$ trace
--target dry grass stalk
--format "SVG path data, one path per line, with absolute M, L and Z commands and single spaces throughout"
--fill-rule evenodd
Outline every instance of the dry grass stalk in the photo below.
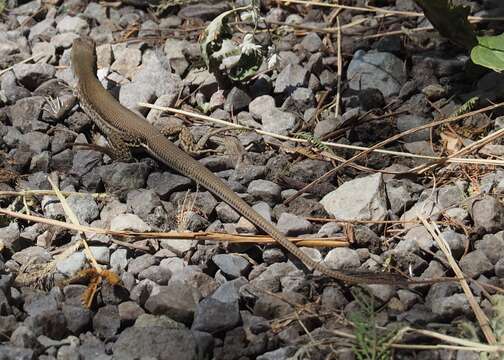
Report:
M 426 228 L 436 241 L 439 247 L 443 252 L 449 264 L 457 277 L 461 278 L 460 283 L 478 322 L 489 344 L 493 345 L 497 344 L 496 338 L 491 328 L 489 320 L 475 299 L 462 271 L 453 257 L 449 247 L 436 224 L 428 222 L 426 218 L 420 215 L 418 217 Z
M 380 143 L 370 148 L 359 146 L 342 144 L 331 142 L 321 141 L 321 144 L 331 147 L 356 150 L 362 150 L 366 154 L 373 152 L 382 153 L 395 156 L 423 159 L 438 162 L 445 161 L 451 163 L 471 163 L 482 162 L 491 165 L 497 165 L 504 166 L 504 161 L 500 160 L 484 160 L 461 158 L 453 158 L 447 159 L 443 157 L 429 156 L 381 149 L 379 148 L 406 135 L 423 129 L 441 124 L 445 122 L 459 120 L 465 116 L 460 117 L 445 119 L 440 123 L 436 122 L 431 123 L 418 128 L 408 130 L 403 133 L 396 135 L 393 140 L 389 141 L 384 144 Z M 299 138 L 295 138 L 253 128 L 238 124 L 189 111 L 168 107 L 163 107 L 141 102 L 137 105 L 153 109 L 181 115 L 197 119 L 203 121 L 207 121 L 224 126 L 241 130 L 253 131 L 261 135 L 265 135 L 282 140 L 290 141 L 300 143 L 309 144 L 308 140 Z M 478 112 L 488 111 L 500 106 L 504 105 L 504 103 L 490 106 L 468 114 L 473 115 Z M 340 166 L 348 166 L 351 159 L 350 159 Z M 358 156 L 364 156 L 359 154 Z
M 28 221 L 43 223 L 64 228 L 75 231 L 108 235 L 123 238 L 150 239 L 178 239 L 182 240 L 213 241 L 228 242 L 238 244 L 249 244 L 253 243 L 262 244 L 275 244 L 276 241 L 265 235 L 230 234 L 206 232 L 179 232 L 175 231 L 163 232 L 145 232 L 117 231 L 68 223 L 52 219 L 45 218 L 38 216 L 29 215 L 4 209 L 0 209 L 0 214 Z M 338 237 L 313 239 L 289 238 L 290 241 L 295 242 L 298 246 L 317 247 L 345 247 L 349 245 L 344 236 Z M 123 242 L 116 242 L 120 244 Z

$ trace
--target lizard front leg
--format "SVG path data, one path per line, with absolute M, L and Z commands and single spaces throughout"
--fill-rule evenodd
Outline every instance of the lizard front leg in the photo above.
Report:
M 215 153 L 217 150 L 209 149 L 204 149 L 204 148 L 210 137 L 220 132 L 227 130 L 227 128 L 220 128 L 209 132 L 202 136 L 198 142 L 195 141 L 193 136 L 188 128 L 182 125 L 174 126 L 167 127 L 161 130 L 162 134 L 168 137 L 178 136 L 180 141 L 180 147 L 187 153 L 194 157 L 204 154 L 209 153 Z

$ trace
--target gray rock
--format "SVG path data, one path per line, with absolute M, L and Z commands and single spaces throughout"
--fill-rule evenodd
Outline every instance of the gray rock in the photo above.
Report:
M 318 75 L 323 69 L 323 65 L 322 61 L 324 56 L 322 52 L 316 52 L 310 56 L 307 63 L 306 62 L 306 67 L 310 73 L 312 73 Z
M 144 187 L 150 169 L 146 163 L 142 162 L 138 163 L 115 163 L 111 165 L 101 166 L 99 169 L 99 173 L 107 191 L 113 193 L 118 193 L 120 198 L 125 196 L 129 190 L 132 190 Z
M 430 251 L 435 244 L 435 243 L 431 235 L 428 231 L 424 226 L 417 226 L 410 229 L 405 235 L 404 240 L 407 243 L 411 243 L 411 249 L 421 249 L 426 251 Z
M 212 257 L 213 262 L 217 265 L 222 272 L 228 275 L 232 278 L 237 278 L 246 273 L 250 266 L 249 262 L 242 256 L 235 254 L 217 254 Z
M 272 206 L 276 204 L 276 203 L 280 198 L 281 190 L 280 186 L 270 181 L 266 180 L 254 180 L 250 182 L 248 187 L 247 192 L 256 199 L 263 201 L 267 203 Z
M 212 111 L 218 108 L 222 108 L 224 105 L 226 101 L 226 97 L 224 95 L 224 90 L 218 90 L 218 91 L 212 94 L 209 101 L 210 111 Z
M 81 35 L 86 35 L 89 31 L 89 26 L 87 22 L 83 19 L 79 17 L 74 17 L 67 15 L 57 23 L 56 29 L 61 33 L 68 32 L 72 32 Z
M 465 235 L 456 232 L 449 229 L 442 232 L 442 237 L 448 245 L 453 256 L 457 259 L 463 253 L 465 248 L 469 241 Z
M 40 85 L 44 82 L 54 77 L 55 73 L 55 68 L 51 65 L 43 63 L 38 63 L 34 64 L 18 64 L 14 65 L 13 70 L 15 75 L 18 80 L 23 86 L 29 90 L 33 91 Z
M 63 49 L 67 49 L 71 47 L 74 40 L 79 37 L 79 35 L 74 33 L 69 32 L 65 32 L 67 33 L 58 34 L 52 37 L 50 41 L 51 41 L 51 45 L 56 49 L 63 50 Z
M 381 91 L 384 96 L 387 97 L 399 94 L 400 89 L 406 81 L 406 76 L 404 63 L 394 55 L 390 53 L 378 52 L 371 52 L 365 53 L 362 49 L 355 52 L 347 70 L 347 79 L 350 79 L 349 86 L 351 89 L 356 90 L 371 88 L 376 88 Z
M 138 102 L 149 102 L 152 98 L 156 98 L 166 94 L 178 94 L 181 84 L 181 80 L 179 76 L 170 72 L 163 67 L 161 59 L 151 53 L 148 57 L 145 53 L 143 57 L 143 62 L 141 66 L 134 76 L 131 82 L 121 87 L 119 97 L 120 103 L 132 110 L 140 112 L 145 109 L 138 106 Z
M 192 182 L 189 178 L 168 172 L 161 173 L 155 172 L 150 174 L 147 180 L 147 187 L 155 191 L 160 197 L 162 199 L 166 200 L 173 192 L 182 191 L 188 189 Z
M 128 272 L 134 274 L 134 275 L 138 274 L 142 271 L 156 264 L 156 260 L 154 256 L 150 254 L 145 254 L 140 256 L 139 256 L 132 259 L 128 264 Z
M 42 35 L 47 37 L 50 38 L 55 35 L 56 35 L 56 29 L 54 26 L 55 22 L 53 18 L 46 17 L 45 19 L 35 24 L 29 28 L 30 33 L 29 34 L 28 39 L 31 41 L 36 38 Z
M 93 169 L 96 168 L 101 161 L 103 154 L 97 151 L 93 150 L 77 150 L 74 154 L 72 164 L 71 173 L 80 177 L 88 173 Z
M 87 18 L 93 19 L 97 21 L 97 23 L 102 24 L 106 24 L 108 20 L 106 8 L 100 4 L 96 3 L 89 3 L 83 13 L 83 15 Z
M 19 326 L 14 315 L 9 315 L 5 316 L 0 316 L 0 329 L 1 333 L 7 335 L 5 336 L 10 336 L 15 329 Z M 3 293 L 4 292 L 0 290 L 0 292 L 2 292 Z M 1 349 L 1 345 L 0 348 Z M 1 354 L 1 350 L 0 351 Z
M 204 70 L 194 68 L 190 70 L 183 82 L 191 86 L 191 88 L 198 88 L 201 93 L 205 95 L 206 98 L 210 98 L 211 95 L 218 90 L 218 85 L 216 79 L 214 75 L 209 73 L 206 69 Z
M 142 328 L 153 327 L 161 327 L 173 329 L 186 329 L 185 325 L 174 320 L 169 318 L 169 316 L 161 315 L 141 314 L 135 322 L 134 327 Z
M 366 290 L 370 293 L 369 294 L 383 303 L 388 303 L 389 300 L 394 296 L 396 292 L 396 288 L 394 285 L 382 284 L 367 284 L 369 285 L 365 285 Z
M 279 93 L 290 94 L 298 87 L 305 87 L 308 85 L 309 75 L 308 71 L 300 65 L 290 64 L 284 67 L 278 75 L 277 79 L 275 83 L 274 93 L 279 94 Z
M 422 215 L 423 217 L 430 218 L 435 221 L 439 218 L 439 214 L 443 210 L 428 196 L 429 190 L 425 190 L 425 194 L 427 197 L 424 201 L 423 199 L 415 203 L 409 210 L 405 212 L 401 218 L 401 220 L 407 221 L 416 220 L 418 217 L 418 215 Z M 417 225 L 405 223 L 404 226 L 405 228 L 409 228 Z M 423 198 L 423 196 L 420 197 Z
M 136 321 L 140 316 L 145 314 L 145 311 L 135 302 L 131 301 L 127 301 L 118 305 L 119 317 L 122 325 L 130 325 Z
M 7 360 L 11 359 L 22 360 L 33 360 L 35 355 L 34 350 L 30 349 L 21 348 L 9 345 L 0 345 L 0 353 L 3 359 Z
M 332 132 L 338 128 L 339 126 L 338 122 L 334 119 L 326 119 L 320 121 L 315 125 L 314 132 L 314 136 L 318 138 L 320 138 Z
M 49 148 L 50 139 L 48 135 L 35 131 L 24 133 L 21 138 L 21 143 L 26 144 L 33 153 L 39 153 Z
M 148 279 L 145 279 L 138 282 L 138 284 L 131 289 L 130 296 L 131 300 L 136 301 L 139 305 L 143 306 L 150 296 L 153 296 L 158 294 L 160 290 L 160 286 Z M 133 284 L 135 280 L 132 274 L 126 271 L 123 276 L 128 273 L 131 277 Z
M 233 87 L 228 94 L 224 106 L 224 110 L 236 113 L 248 107 L 251 100 L 250 96 L 244 91 L 236 87 Z
M 272 210 L 270 206 L 265 202 L 258 202 L 251 207 L 257 212 L 265 219 L 269 222 L 272 223 Z
M 215 279 L 205 273 L 203 273 L 199 267 L 193 266 L 185 266 L 182 270 L 177 272 L 173 272 L 173 275 L 169 282 L 169 285 L 176 283 L 180 283 L 187 287 L 194 288 L 198 289 L 203 297 L 207 297 L 213 293 L 218 287 L 218 285 Z
M 242 163 L 237 165 L 234 171 L 229 178 L 230 181 L 236 181 L 244 185 L 250 183 L 252 180 L 261 179 L 265 177 L 267 170 L 266 166 L 260 165 L 256 165 L 246 164 Z
M 301 46 L 306 50 L 313 53 L 314 52 L 321 51 L 322 49 L 322 41 L 316 32 L 310 32 L 305 36 L 301 42 Z
M 431 306 L 432 312 L 440 317 L 445 320 L 453 319 L 456 315 L 471 314 L 471 309 L 466 296 L 463 294 L 454 294 L 447 297 L 437 298 L 433 301 Z
M 143 232 L 150 231 L 151 227 L 147 224 L 139 217 L 133 214 L 120 214 L 111 220 L 110 225 L 110 229 L 118 231 L 122 230 L 126 230 L 139 232 Z
M 92 121 L 88 116 L 81 112 L 74 112 L 74 113 L 64 119 L 64 121 L 65 125 L 69 127 L 69 129 L 76 132 L 80 132 L 86 127 L 90 125 Z
M 68 335 L 68 330 L 66 324 L 66 320 L 64 315 L 62 311 L 58 310 L 48 310 L 33 316 L 29 316 L 29 317 L 25 319 L 24 323 L 30 330 L 34 332 L 36 336 L 44 335 L 52 339 L 58 340 L 62 339 Z
M 52 257 L 48 251 L 48 250 L 38 246 L 31 246 L 13 254 L 11 258 L 21 265 L 26 264 L 31 261 L 35 263 L 42 263 L 50 261 Z M 26 238 L 27 234 L 27 230 L 31 230 L 38 231 L 35 229 L 27 229 L 26 227 L 22 234 L 20 235 Z
M 499 231 L 504 228 L 504 205 L 493 197 L 489 196 L 486 196 L 481 199 L 476 200 L 473 202 L 471 212 L 475 228 L 480 231 L 491 233 Z
M 105 338 L 109 338 L 115 335 L 118 331 L 120 327 L 121 323 L 119 315 L 118 307 L 114 305 L 106 305 L 103 307 L 99 308 L 97 312 L 93 318 L 93 327 L 97 334 L 101 337 Z
M 127 250 L 125 249 L 117 249 L 111 254 L 110 259 L 110 266 L 112 270 L 116 272 L 120 272 L 124 271 L 127 265 Z
M 13 126 L 22 131 L 20 132 L 26 133 L 30 131 L 46 130 L 49 125 L 39 120 L 42 112 L 42 108 L 45 102 L 44 98 L 40 96 L 35 96 L 33 97 L 26 97 L 17 101 L 9 108 Z M 6 91 L 4 82 L 5 74 L 2 78 L 2 90 Z
M 278 68 L 281 69 L 285 68 L 288 64 L 297 65 L 300 63 L 300 59 L 298 55 L 291 51 L 287 51 L 283 50 L 279 52 L 279 61 Z
M 397 117 L 396 124 L 399 131 L 402 132 L 424 125 L 430 122 L 430 120 L 418 115 L 412 114 L 402 114 Z M 420 130 L 413 133 L 407 135 L 403 137 L 405 141 L 409 142 L 426 141 L 430 139 L 430 129 L 426 129 Z
M 484 273 L 491 271 L 494 267 L 493 265 L 483 251 L 479 250 L 475 250 L 465 255 L 460 259 L 459 264 L 462 270 L 467 276 L 471 277 L 475 277 Z
M 56 260 L 56 269 L 61 273 L 68 277 L 74 276 L 78 272 L 83 269 L 86 264 L 86 259 L 85 255 L 81 252 L 77 253 L 74 253 L 68 257 L 62 260 Z
M 188 48 L 189 44 L 186 40 L 172 39 L 167 39 L 164 46 L 164 51 L 169 61 L 171 67 L 175 72 L 176 74 L 183 75 L 189 66 L 189 63 L 186 59 L 184 53 L 186 48 Z
M 347 248 L 336 248 L 329 251 L 329 252 L 324 259 L 324 263 L 330 268 L 337 270 L 348 269 L 354 269 L 360 266 L 360 259 L 358 254 L 355 250 Z
M 67 326 L 70 332 L 75 335 L 79 335 L 90 327 L 92 319 L 92 312 L 88 309 L 79 304 L 80 305 L 70 305 L 64 304 L 62 308 L 63 313 L 65 317 Z
M 42 152 L 34 155 L 31 160 L 30 167 L 30 171 L 33 172 L 41 171 L 42 172 L 48 172 L 49 168 L 49 163 L 50 159 L 48 151 L 44 151 Z
M 180 329 L 173 329 L 156 326 L 150 327 L 131 327 L 124 330 L 119 336 L 117 340 L 112 346 L 112 350 L 114 354 L 114 358 L 121 359 L 135 359 L 146 358 L 164 360 L 174 359 L 183 360 L 204 360 L 204 354 L 208 354 L 209 349 L 203 349 L 202 353 L 198 348 L 193 333 L 188 330 Z
M 48 294 L 37 293 L 27 296 L 25 300 L 25 304 L 23 305 L 23 309 L 28 315 L 33 316 L 43 313 L 43 312 L 57 310 L 58 308 L 58 304 L 56 300 L 53 295 Z
M 296 347 L 294 346 L 286 346 L 288 347 L 284 347 L 271 351 L 269 351 L 261 355 L 256 358 L 258 360 L 277 360 L 288 359 L 292 357 L 296 352 Z
M 74 194 L 67 197 L 67 202 L 70 207 L 73 211 L 81 224 L 88 224 L 97 219 L 100 214 L 98 206 L 94 198 L 90 195 L 78 195 Z
M 318 232 L 318 235 L 324 237 L 331 237 L 342 232 L 342 226 L 334 222 L 329 222 L 321 226 Z
M 387 213 L 387 209 L 385 188 L 381 174 L 375 174 L 346 182 L 337 189 L 324 196 L 320 202 L 328 213 L 339 219 L 364 220 L 384 220 Z
M 171 271 L 164 267 L 156 266 L 151 266 L 141 271 L 138 275 L 138 280 L 148 279 L 160 285 L 167 285 L 171 277 Z
M 381 108 L 385 105 L 385 101 L 383 95 L 380 90 L 373 88 L 368 88 L 366 89 L 362 89 L 359 93 L 359 100 L 362 110 L 367 111 L 374 109 Z
M 287 112 L 282 111 L 276 108 L 272 108 L 269 112 L 263 113 L 262 118 L 262 130 L 273 133 L 281 135 L 288 135 L 289 132 L 293 130 L 296 124 L 296 118 L 294 114 Z
M 321 296 L 321 309 L 325 311 L 325 310 L 330 311 L 334 311 L 334 309 L 342 309 L 348 304 L 348 300 L 347 300 L 342 292 L 338 287 L 334 286 L 325 287 Z
M 110 262 L 110 250 L 108 247 L 104 246 L 89 246 L 90 250 L 92 254 L 95 259 L 99 264 L 108 265 Z
M 108 202 L 107 202 L 103 208 L 102 208 L 100 216 L 102 221 L 107 222 L 105 223 L 110 223 L 111 220 L 118 215 L 126 213 L 127 209 L 127 205 L 123 203 L 122 203 L 115 198 L 113 198 Z
M 215 198 L 210 192 L 206 191 L 201 192 L 188 194 L 180 192 L 173 195 L 169 200 L 181 207 L 185 201 L 186 204 L 191 204 L 194 208 L 201 212 L 208 218 L 213 211 L 217 204 L 217 200 Z
M 268 294 L 264 294 L 258 298 L 255 304 L 253 314 L 267 319 L 273 319 L 285 316 L 290 313 L 294 310 L 292 304 L 297 304 L 302 305 L 305 301 L 304 297 L 300 294 L 293 292 L 283 292 L 279 294 L 281 298 Z M 289 300 L 284 302 L 284 299 Z
M 31 349 L 37 353 L 41 353 L 44 349 L 33 332 L 25 326 L 21 325 L 21 326 L 17 327 L 15 331 L 11 334 L 10 340 L 11 344 L 17 347 Z
M 154 190 L 148 189 L 131 190 L 127 196 L 127 207 L 131 210 L 143 220 L 147 220 L 150 213 L 152 213 L 156 207 L 161 206 L 161 201 L 159 197 Z
M 141 61 L 142 55 L 140 49 L 137 48 L 127 47 L 117 56 L 116 56 L 115 60 L 111 66 L 111 70 L 115 71 L 126 78 L 131 78 L 135 73 Z
M 221 202 L 217 205 L 215 209 L 217 217 L 223 222 L 226 223 L 233 223 L 238 221 L 241 215 L 237 212 L 230 206 L 226 203 Z
M 201 298 L 201 294 L 197 289 L 178 282 L 173 282 L 166 286 L 161 286 L 158 294 L 152 296 L 146 301 L 145 306 L 146 310 L 155 315 L 165 314 L 172 319 L 189 325 L 193 320 L 196 307 Z
M 445 217 L 451 218 L 456 221 L 458 221 L 462 223 L 465 223 L 469 217 L 469 213 L 466 209 L 457 207 L 456 208 L 452 208 L 448 209 L 444 212 Z
M 475 244 L 475 249 L 482 251 L 493 264 L 496 264 L 500 259 L 504 258 L 504 231 L 501 231 L 495 234 L 488 234 L 483 236 L 482 240 L 477 241 Z
M 392 179 L 392 180 L 386 182 L 385 186 L 386 186 L 387 197 L 390 204 L 390 208 L 393 213 L 398 215 L 402 213 L 410 207 L 414 202 L 414 198 L 412 197 L 411 190 L 407 183 L 404 181 Z
M 210 297 L 222 303 L 234 303 L 239 301 L 240 297 L 239 292 L 240 288 L 248 283 L 245 277 L 240 277 L 231 281 L 227 281 L 220 286 Z
M 219 3 L 210 4 L 200 3 L 193 5 L 188 5 L 181 8 L 177 15 L 181 18 L 199 18 L 203 20 L 211 20 L 225 11 L 229 9 L 229 5 L 225 3 Z
M 238 325 L 240 321 L 239 305 L 238 301 L 234 302 L 221 302 L 214 298 L 207 298 L 199 302 L 196 309 L 193 322 L 191 328 L 193 330 L 207 332 L 212 334 L 215 333 L 225 331 L 232 329 Z
M 10 305 L 9 304 L 9 300 L 5 294 L 3 290 L 0 289 L 0 315 L 4 316 L 12 313 L 12 309 Z
M 0 86 L 2 90 L 4 96 L 7 103 L 14 104 L 24 98 L 28 98 L 31 94 L 30 91 L 19 85 L 18 86 L 16 78 L 13 72 L 7 72 L 0 77 Z M 10 118 L 15 119 L 15 116 Z
M 299 87 L 293 91 L 291 95 L 288 96 L 284 102 L 281 107 L 282 110 L 291 112 L 296 113 L 296 112 L 301 113 L 306 109 L 314 106 L 315 97 L 312 89 L 303 87 Z
M 307 220 L 302 217 L 298 216 L 285 212 L 283 212 L 278 220 L 277 226 L 279 230 L 287 236 L 296 236 L 311 233 L 312 229 L 312 224 Z
M 81 334 L 80 338 L 81 342 L 80 346 L 78 348 L 78 352 L 80 356 L 86 360 L 97 359 L 95 360 L 104 359 L 102 360 L 108 359 L 106 356 L 105 344 L 100 341 L 100 340 L 90 333 L 89 332 L 85 334 Z
M 500 258 L 495 264 L 494 271 L 496 276 L 500 278 L 504 278 L 504 258 Z M 1 320 L 0 322 L 1 324 Z
M 25 241 L 20 238 L 20 232 L 18 223 L 12 221 L 8 226 L 0 228 L 0 238 L 7 249 L 13 253 L 22 250 L 24 247 Z

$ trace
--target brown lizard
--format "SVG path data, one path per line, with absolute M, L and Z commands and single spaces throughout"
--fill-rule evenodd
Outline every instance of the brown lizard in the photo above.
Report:
M 359 272 L 347 273 L 330 269 L 309 257 L 283 235 L 276 227 L 266 220 L 228 187 L 225 183 L 209 170 L 171 142 L 157 129 L 143 118 L 120 104 L 111 94 L 107 92 L 96 77 L 96 59 L 95 44 L 93 40 L 87 37 L 82 37 L 74 40 L 72 50 L 71 59 L 73 70 L 77 79 L 77 93 L 81 106 L 107 138 L 115 158 L 123 160 L 131 160 L 131 147 L 140 147 L 144 149 L 153 157 L 174 170 L 192 179 L 206 188 L 223 200 L 255 225 L 267 233 L 282 246 L 299 259 L 307 266 L 333 278 L 349 283 L 378 283 L 404 285 L 412 283 L 423 283 L 423 281 L 412 281 L 398 274 L 373 272 Z

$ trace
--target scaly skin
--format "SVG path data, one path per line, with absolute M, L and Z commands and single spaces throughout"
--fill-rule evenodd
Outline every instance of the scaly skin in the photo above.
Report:
M 282 246 L 299 259 L 307 266 L 329 276 L 347 283 L 378 283 L 402 285 L 412 283 L 398 274 L 365 272 L 351 273 L 346 273 L 330 269 L 313 260 L 304 253 L 284 236 L 277 228 L 267 221 L 236 194 L 220 179 L 205 167 L 176 146 L 165 137 L 154 127 L 143 118 L 121 105 L 111 94 L 104 89 L 96 77 L 96 61 L 95 44 L 90 38 L 82 37 L 73 41 L 72 56 L 72 66 L 78 81 L 77 91 L 81 106 L 92 119 L 108 139 L 116 157 L 125 160 L 131 158 L 130 147 L 135 146 L 144 148 L 150 155 L 176 171 L 192 179 L 206 188 L 226 202 L 247 219 L 267 233 Z

